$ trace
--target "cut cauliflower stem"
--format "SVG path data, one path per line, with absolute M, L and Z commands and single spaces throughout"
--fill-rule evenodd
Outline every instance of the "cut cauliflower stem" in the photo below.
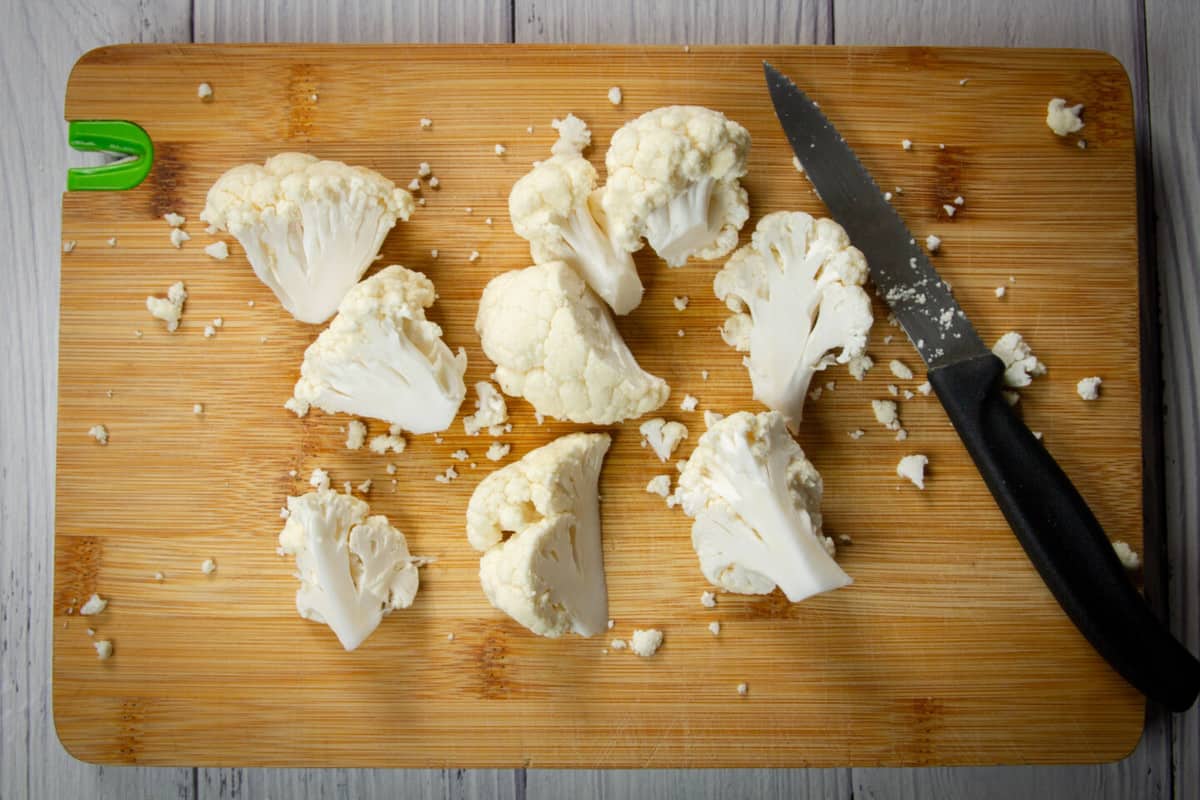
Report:
M 466 369 L 466 353 L 453 354 L 441 338 L 441 327 L 425 319 L 424 309 L 434 304 L 434 284 L 424 275 L 393 264 L 347 292 L 333 321 L 306 350 L 293 397 L 330 413 L 341 412 L 384 420 L 401 429 L 420 434 L 445 430 L 450 426 L 466 393 L 463 377 Z
M 558 637 L 570 631 L 586 637 L 607 631 L 607 599 L 600 534 L 598 480 L 602 462 L 612 439 L 606 434 L 575 433 L 562 437 L 525 455 L 522 459 L 490 474 L 475 489 L 467 509 L 467 535 L 472 546 L 483 553 L 480 564 L 481 585 L 491 604 L 540 636 Z
M 509 196 L 509 212 L 515 232 L 529 242 L 534 263 L 562 260 L 574 267 L 584 278 L 592 289 L 618 314 L 627 314 L 642 302 L 643 288 L 631 255 L 627 250 L 614 244 L 604 226 L 605 221 L 597 196 L 597 173 L 593 166 L 577 152 L 561 153 L 541 162 L 515 183 Z
M 723 338 L 739 350 L 750 352 L 744 361 L 750 373 L 754 398 L 782 414 L 793 431 L 799 425 L 808 388 L 815 373 L 835 363 L 847 363 L 863 356 L 873 319 L 870 299 L 862 287 L 868 274 L 864 254 L 852 246 L 843 228 L 829 219 L 815 219 L 804 212 L 777 212 L 760 219 L 750 244 L 738 250 L 714 279 L 714 293 L 735 313 L 722 328 Z M 841 348 L 837 357 L 830 351 Z
M 820 503 L 823 489 L 820 475 L 788 433 L 783 415 L 773 411 L 756 414 L 737 412 L 715 423 L 701 438 L 679 479 L 677 493 L 686 514 L 694 519 L 691 536 L 704 576 L 714 585 L 742 594 L 767 594 L 778 585 L 791 603 L 847 585 L 853 581 L 831 557 L 832 541 L 821 535 Z
M 587 287 L 581 277 L 564 262 L 551 262 L 499 275 L 488 284 L 481 297 L 476 324 L 485 354 L 497 365 L 493 376 L 506 394 L 527 398 L 538 414 L 579 423 L 608 424 L 638 417 L 662 406 L 671 391 L 665 381 L 642 370 L 619 333 L 608 310 Z
M 374 171 L 299 153 L 284 153 L 269 158 L 264 165 L 247 164 L 231 168 L 210 188 L 201 218 L 217 230 L 225 230 L 234 235 L 242 245 L 255 272 L 297 320 L 314 324 L 327 320 L 374 259 L 385 237 L 398 219 L 408 220 L 414 205 L 411 195 Z
M 630 253 L 641 248 L 643 236 L 670 267 L 682 266 L 692 256 L 708 261 L 724 256 L 736 246 L 738 233 L 749 216 L 748 196 L 738 181 L 745 173 L 751 138 L 745 128 L 716 111 L 696 106 L 671 106 L 654 109 L 625 124 L 613 135 L 606 159 L 608 178 L 601 200 L 613 240 Z
M 347 651 L 354 650 L 376 629 L 383 616 L 396 609 L 410 607 L 417 592 L 419 582 L 418 571 L 403 534 L 389 524 L 385 515 L 368 516 L 369 504 L 347 494 L 339 494 L 324 485 L 315 491 L 287 499 L 288 519 L 279 536 L 280 553 L 295 556 L 297 575 L 301 582 L 296 597 L 298 611 L 303 618 L 328 624 Z

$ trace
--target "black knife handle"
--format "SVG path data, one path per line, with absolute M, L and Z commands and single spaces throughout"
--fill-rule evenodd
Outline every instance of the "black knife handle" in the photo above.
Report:
M 1131 582 L 1101 526 L 1065 473 L 1009 406 L 1001 392 L 1002 362 L 992 354 L 986 354 L 931 370 L 928 378 L 1010 526 L 1048 587 L 1080 631 L 1117 672 L 1148 697 L 1177 712 L 1190 708 L 1200 692 L 1200 662 L 1160 623 Z

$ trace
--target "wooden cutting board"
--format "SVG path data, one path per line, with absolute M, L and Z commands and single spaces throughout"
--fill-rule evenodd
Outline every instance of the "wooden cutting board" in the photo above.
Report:
M 431 313 L 451 346 L 467 348 L 471 383 L 491 373 L 472 326 L 480 290 L 493 275 L 529 264 L 527 245 L 510 231 L 507 191 L 555 139 L 550 120 L 574 111 L 591 125 L 597 167 L 612 133 L 625 121 L 660 104 L 695 103 L 721 110 L 747 127 L 755 140 L 747 179 L 753 218 L 784 208 L 823 212 L 808 182 L 795 170 L 763 85 L 759 60 L 768 57 L 819 100 L 919 237 L 934 232 L 944 240 L 935 262 L 987 342 L 1012 329 L 1023 333 L 1050 371 L 1022 393 L 1019 409 L 1076 482 L 1108 532 L 1141 550 L 1142 514 L 1136 195 L 1131 102 L 1127 76 L 1111 56 L 1086 51 L 962 49 L 450 46 L 170 46 L 104 47 L 81 58 L 66 89 L 67 120 L 126 119 L 143 126 L 157 146 L 154 170 L 134 191 L 66 193 L 62 237 L 78 243 L 62 260 L 53 709 L 63 745 L 88 762 L 149 764 L 606 767 L 887 765 L 1088 762 L 1119 759 L 1142 733 L 1144 702 L 1088 646 L 1055 604 L 1009 531 L 934 397 L 900 400 L 906 443 L 874 422 L 870 401 L 922 383 L 924 370 L 880 304 L 869 350 L 878 365 L 861 384 L 835 366 L 813 384 L 837 383 L 809 405 L 799 440 L 826 480 L 825 524 L 855 585 L 793 606 L 781 596 L 721 596 L 714 610 L 700 606 L 705 582 L 689 542 L 689 520 L 643 490 L 651 476 L 673 470 L 640 446 L 636 423 L 617 426 L 602 477 L 604 545 L 614 638 L 658 626 L 666 642 L 651 660 L 609 649 L 608 638 L 539 639 L 490 607 L 477 584 L 478 557 L 464 538 L 464 508 L 474 487 L 495 465 L 483 458 L 490 439 L 465 437 L 459 421 L 443 437 L 413 436 L 404 455 L 388 458 L 344 449 L 346 417 L 284 412 L 303 351 L 320 330 L 294 321 L 255 277 L 236 241 L 226 262 L 208 259 L 201 211 L 208 186 L 228 167 L 292 149 L 372 167 L 404 186 L 427 160 L 442 184 L 384 243 L 382 264 L 400 263 L 431 275 L 441 296 Z M 296 616 L 291 562 L 275 555 L 280 508 L 319 465 L 339 484 L 373 479 L 369 503 L 406 533 L 413 552 L 431 557 L 414 607 L 390 616 L 357 652 L 345 653 L 327 628 Z M 618 325 L 642 364 L 674 387 L 662 414 L 690 426 L 685 458 L 703 430 L 702 410 L 757 410 L 740 357 L 716 333 L 725 313 L 710 289 L 717 262 L 670 270 L 646 251 L 638 254 L 646 300 Z M 504 463 L 581 425 L 535 422 L 528 404 L 511 399 L 513 452 Z M 1085 150 L 1047 130 L 1044 107 L 1054 95 L 1086 104 Z M 190 291 L 182 327 L 172 335 L 146 313 L 144 299 L 179 279 Z M 925 492 L 896 477 L 896 461 L 909 452 L 930 457 Z M 183 213 L 193 240 L 174 250 L 162 213 Z M 105 613 L 85 620 L 70 611 L 95 591 L 111 600 Z M 1105 379 L 1099 402 L 1080 401 L 1074 384 L 1089 374 Z M 98 661 L 87 627 L 115 645 L 111 660 Z M 893 357 L 917 370 L 909 382 L 889 374 Z M 100 447 L 86 432 L 97 422 L 109 427 L 110 443 Z M 433 478 L 453 464 L 462 476 L 447 486 Z M 697 412 L 679 411 L 685 392 L 700 398 Z M 216 316 L 225 323 L 211 340 L 201 331 Z M 952 218 L 941 208 L 959 195 L 966 200 Z M 199 82 L 213 85 L 212 102 L 197 100 Z M 612 85 L 625 93 L 620 107 L 606 99 Z M 450 460 L 463 447 L 475 466 Z

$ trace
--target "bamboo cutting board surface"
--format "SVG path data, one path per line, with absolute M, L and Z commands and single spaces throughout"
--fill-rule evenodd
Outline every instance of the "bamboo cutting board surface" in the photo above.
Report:
M 464 539 L 464 507 L 476 483 L 495 466 L 483 457 L 490 439 L 465 437 L 459 420 L 440 438 L 410 435 L 407 452 L 388 458 L 344 449 L 346 417 L 284 412 L 304 349 L 321 329 L 293 321 L 254 276 L 235 240 L 224 263 L 207 258 L 201 213 L 207 188 L 227 168 L 291 149 L 371 167 L 404 186 L 428 160 L 442 184 L 384 243 L 382 259 L 428 273 L 441 295 L 431 312 L 451 346 L 468 350 L 468 385 L 491 373 L 472 327 L 478 296 L 491 276 L 529 264 L 527 245 L 510 231 L 507 191 L 555 139 L 549 121 L 573 111 L 591 125 L 596 165 L 622 122 L 661 104 L 688 103 L 718 108 L 747 127 L 755 140 L 746 185 L 753 217 L 778 210 L 824 211 L 805 178 L 796 172 L 761 79 L 760 59 L 769 58 L 815 97 L 894 201 L 916 235 L 944 239 L 935 262 L 987 342 L 1019 330 L 1050 370 L 1023 393 L 1019 408 L 1077 484 L 1108 532 L 1141 550 L 1142 513 L 1136 206 L 1131 100 L 1126 76 L 1114 58 L 1089 51 L 871 48 L 361 47 L 307 46 L 120 46 L 89 52 L 74 69 L 66 95 L 66 119 L 127 119 L 144 127 L 157 146 L 154 171 L 136 190 L 65 194 L 62 238 L 78 243 L 62 260 L 53 707 L 61 741 L 77 757 L 101 763 L 346 766 L 787 766 L 1090 762 L 1122 757 L 1141 736 L 1144 702 L 1093 653 L 1055 604 L 1009 531 L 934 397 L 900 400 L 906 443 L 874 422 L 870 401 L 924 381 L 917 356 L 879 306 L 869 351 L 878 365 L 861 384 L 834 366 L 813 384 L 837 383 L 807 408 L 800 443 L 825 478 L 825 532 L 853 538 L 838 554 L 855 585 L 793 606 L 779 596 L 720 595 L 715 609 L 700 606 L 705 582 L 689 542 L 690 521 L 643 490 L 651 476 L 673 470 L 640 446 L 636 422 L 615 427 L 601 482 L 605 561 L 615 637 L 653 626 L 666 633 L 654 659 L 608 650 L 608 637 L 539 639 L 490 607 L 477 583 L 478 556 Z M 280 508 L 319 465 L 339 484 L 374 479 L 369 503 L 406 533 L 412 552 L 433 557 L 413 608 L 392 614 L 357 652 L 344 653 L 329 629 L 296 616 L 291 562 L 275 555 Z M 618 325 L 642 365 L 674 388 L 660 415 L 688 424 L 685 459 L 703 430 L 702 411 L 756 410 L 745 369 L 716 331 L 726 314 L 710 289 L 717 262 L 670 270 L 647 251 L 637 255 L 646 299 Z M 578 425 L 535 421 L 527 403 L 510 398 L 512 460 Z M 1052 134 L 1042 121 L 1050 96 L 1086 104 L 1085 150 Z M 169 335 L 143 304 L 179 279 L 190 291 L 181 328 Z M 895 476 L 896 461 L 912 452 L 931 459 L 924 493 Z M 174 250 L 162 213 L 184 213 L 193 240 Z M 105 613 L 85 620 L 69 612 L 95 591 L 111 601 Z M 1104 377 L 1101 401 L 1081 402 L 1074 384 L 1088 374 Z M 87 627 L 115 644 L 112 659 L 97 661 Z M 886 367 L 896 357 L 917 371 L 913 381 L 898 381 Z M 86 434 L 98 422 L 111 432 L 103 448 Z M 453 463 L 462 477 L 446 486 L 433 479 Z M 696 413 L 678 410 L 685 392 L 700 398 Z M 961 194 L 966 203 L 950 218 L 941 207 Z M 214 86 L 212 103 L 196 99 L 200 81 Z M 201 332 L 215 316 L 225 322 L 213 339 Z M 625 92 L 619 108 L 605 98 L 611 85 Z M 476 468 L 449 458 L 464 447 Z

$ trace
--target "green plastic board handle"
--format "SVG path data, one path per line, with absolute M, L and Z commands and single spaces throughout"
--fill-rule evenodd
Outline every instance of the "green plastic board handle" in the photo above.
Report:
M 69 144 L 72 149 L 86 152 L 99 151 L 123 154 L 132 158 L 101 166 L 72 168 L 68 170 L 67 191 L 111 191 L 132 189 L 139 185 L 151 171 L 154 158 L 153 144 L 145 130 L 131 122 L 119 120 L 87 120 L 69 122 Z

